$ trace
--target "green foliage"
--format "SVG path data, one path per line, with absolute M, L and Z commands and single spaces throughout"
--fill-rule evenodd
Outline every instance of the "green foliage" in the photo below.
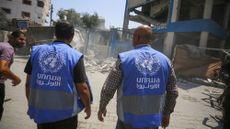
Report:
M 63 10 L 65 9 L 60 9 L 57 14 L 58 15 L 60 20 L 66 20 L 75 26 L 80 26 L 82 27 L 91 29 L 97 27 L 99 23 L 99 19 L 97 13 L 95 13 L 92 15 L 88 14 L 90 13 L 84 13 L 81 17 L 81 14 L 77 12 L 73 9 Z
M 80 18 L 80 13 L 77 13 L 74 9 L 70 9 L 66 10 L 60 9 L 57 14 L 58 15 L 60 20 L 66 20 L 75 26 L 81 26 L 82 25 L 81 16 Z
M 64 20 L 65 18 L 66 13 L 67 13 L 65 10 L 61 9 L 57 12 L 57 16 L 58 15 L 60 20 Z
M 10 22 L 7 18 L 5 13 L 1 10 L 0 11 L 0 30 L 8 30 L 10 23 Z
M 87 13 L 85 13 L 84 15 L 83 13 L 82 19 L 84 27 L 89 28 L 90 29 L 95 27 L 98 26 L 99 22 L 99 19 L 97 13 L 95 13 L 92 15 L 91 15 Z
M 70 22 L 72 24 L 77 25 L 75 26 L 80 26 L 82 23 L 80 16 L 80 13 L 78 13 L 73 9 L 69 9 L 68 11 L 67 9 L 67 14 L 66 15 L 67 19 L 66 20 Z

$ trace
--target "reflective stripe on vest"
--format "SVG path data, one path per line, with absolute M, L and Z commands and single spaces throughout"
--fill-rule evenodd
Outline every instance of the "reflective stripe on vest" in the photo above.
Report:
M 73 106 L 74 96 L 66 92 L 60 91 L 47 90 L 37 89 L 36 90 L 31 88 L 30 91 L 30 100 L 29 104 L 34 106 L 39 109 L 46 109 L 50 110 L 54 109 L 56 110 L 72 108 Z M 55 97 L 55 101 L 54 99 Z M 37 97 L 38 96 L 40 97 Z
M 162 111 L 162 100 L 164 100 L 164 96 L 160 95 L 147 95 L 145 96 L 123 96 L 122 100 L 123 106 L 123 111 L 126 112 L 133 114 L 156 114 Z M 140 106 L 138 105 L 142 105 L 141 108 L 139 108 Z
M 136 128 L 153 127 L 158 127 L 161 125 L 163 106 L 164 106 L 165 94 L 161 95 L 156 95 L 136 96 L 123 96 L 123 92 L 121 88 L 120 88 L 117 93 L 118 98 L 117 99 L 117 114 L 119 119 L 127 124 L 131 125 Z

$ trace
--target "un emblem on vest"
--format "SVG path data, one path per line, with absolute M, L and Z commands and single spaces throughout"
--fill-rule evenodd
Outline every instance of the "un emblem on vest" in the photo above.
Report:
M 158 72 L 159 68 L 160 70 L 161 65 L 160 60 L 155 56 L 150 53 L 146 52 L 141 52 L 143 53 L 139 53 L 135 58 L 135 65 L 140 72 L 144 75 L 152 75 L 157 72 Z
M 62 53 L 58 53 L 53 51 L 47 52 L 49 51 L 44 51 L 40 54 L 39 59 L 39 64 L 43 72 L 46 73 L 50 72 L 51 73 L 55 73 L 59 71 L 62 67 L 64 62 L 64 55 Z

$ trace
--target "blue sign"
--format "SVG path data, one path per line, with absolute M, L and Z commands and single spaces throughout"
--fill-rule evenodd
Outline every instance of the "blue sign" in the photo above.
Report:
M 167 25 L 156 25 L 153 27 L 153 31 L 156 32 L 190 32 L 208 32 L 222 39 L 226 39 L 229 36 L 227 32 L 219 25 L 215 22 L 211 20 L 207 19 L 199 19 L 201 20 L 197 20 L 181 21 L 168 23 Z
M 17 28 L 21 30 L 27 30 L 28 28 L 28 21 L 24 20 L 26 21 L 22 20 L 21 21 L 17 21 Z

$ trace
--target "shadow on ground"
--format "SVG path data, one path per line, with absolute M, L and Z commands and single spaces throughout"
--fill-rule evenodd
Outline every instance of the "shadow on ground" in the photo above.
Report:
M 203 125 L 209 127 L 211 129 L 222 129 L 223 123 L 222 125 L 222 121 L 220 117 L 221 116 L 214 116 L 210 115 L 209 117 L 205 117 L 203 121 L 202 122 Z M 218 124 L 218 126 L 214 127 L 208 123 L 210 122 L 208 121 L 213 121 L 213 120 L 217 122 Z

